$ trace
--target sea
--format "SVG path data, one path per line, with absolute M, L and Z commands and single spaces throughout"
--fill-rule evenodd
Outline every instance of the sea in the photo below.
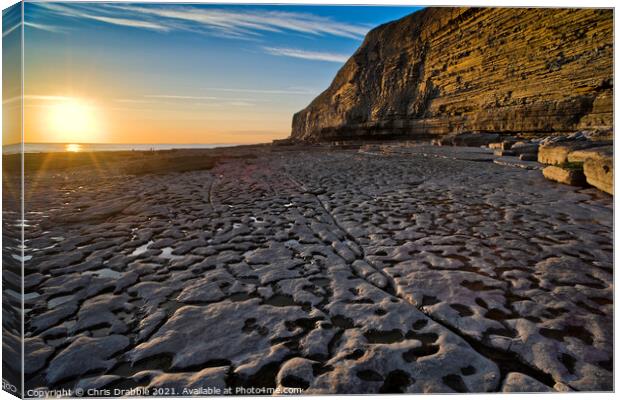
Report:
M 240 144 L 117 144 L 95 143 L 26 143 L 24 146 L 24 153 L 70 152 L 93 152 L 116 151 L 150 151 L 180 149 L 207 149 L 236 146 Z M 15 154 L 20 152 L 20 144 L 3 145 L 3 154 Z

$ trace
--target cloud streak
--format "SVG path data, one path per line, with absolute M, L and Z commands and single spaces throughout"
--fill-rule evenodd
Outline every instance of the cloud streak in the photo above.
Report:
M 309 51 L 301 49 L 267 47 L 263 47 L 263 50 L 269 54 L 277 56 L 281 56 L 304 59 L 340 63 L 344 63 L 351 55 L 325 52 Z
M 209 96 L 197 96 L 177 95 L 147 95 L 143 97 L 149 98 L 160 99 L 184 100 L 218 100 L 218 98 L 217 97 Z
M 47 95 L 26 95 L 24 96 L 17 96 L 13 97 L 3 100 L 3 104 L 7 104 L 20 101 L 24 98 L 24 101 L 34 101 L 53 102 L 71 101 L 75 98 L 67 96 Z
M 221 106 L 246 107 L 255 105 L 255 99 L 235 98 L 226 98 L 210 96 L 180 95 L 160 94 L 162 95 L 145 95 L 141 98 L 136 99 L 124 98 L 115 99 L 116 102 L 126 104 L 163 104 L 170 105 L 175 104 L 179 105 L 181 104 L 206 107 Z
M 61 28 L 54 26 L 36 23 L 28 22 L 24 22 L 25 27 L 28 27 L 36 29 L 54 33 L 60 33 L 65 32 Z
M 299 88 L 277 89 L 260 89 L 238 88 L 218 88 L 210 87 L 205 90 L 213 91 L 228 92 L 239 93 L 262 94 L 290 95 L 315 95 L 321 91 L 307 88 Z
M 166 32 L 178 30 L 185 30 L 225 37 L 241 39 L 256 39 L 267 33 L 294 33 L 315 36 L 333 36 L 361 40 L 371 27 L 366 25 L 348 23 L 308 13 L 276 11 L 260 9 L 241 11 L 220 8 L 166 5 L 154 5 L 150 6 L 119 4 L 82 5 L 74 3 L 70 6 L 51 3 L 37 3 L 51 12 L 69 17 L 89 19 L 110 24 Z
M 103 7 L 97 7 L 89 9 L 77 4 L 69 6 L 52 3 L 36 3 L 41 7 L 45 8 L 49 11 L 63 16 L 80 19 L 88 19 L 114 25 L 145 29 L 166 32 L 172 29 L 165 25 L 152 21 L 143 20 L 134 18 L 128 18 L 124 16 L 112 15 L 108 12 L 105 12 Z
M 16 30 L 21 27 L 21 22 L 17 24 L 10 27 L 3 31 L 2 36 L 3 38 L 7 36 Z

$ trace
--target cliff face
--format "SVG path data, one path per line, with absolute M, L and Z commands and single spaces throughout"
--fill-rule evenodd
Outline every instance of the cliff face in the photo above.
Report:
M 464 8 L 427 8 L 399 20 L 380 26 L 369 32 L 361 46 L 339 71 L 328 89 L 321 94 L 305 109 L 294 115 L 291 138 L 301 140 L 314 141 L 406 135 L 412 138 L 461 132 L 522 132 L 546 134 L 572 131 L 585 128 L 608 128 L 612 126 L 613 94 L 613 10 L 574 9 Z

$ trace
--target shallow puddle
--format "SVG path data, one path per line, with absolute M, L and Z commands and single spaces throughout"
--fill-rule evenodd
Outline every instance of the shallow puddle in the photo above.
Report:
M 174 260 L 183 258 L 183 256 L 174 255 L 171 253 L 175 250 L 174 249 L 170 247 L 166 247 L 162 249 L 162 253 L 157 257 Z
M 153 241 L 149 241 L 149 242 L 135 249 L 130 255 L 131 256 L 137 256 L 142 254 L 146 252 L 147 251 L 149 246 L 154 243 Z
M 117 271 L 115 271 L 109 268 L 104 268 L 99 270 L 91 271 L 84 272 L 85 275 L 94 275 L 106 278 L 116 279 L 120 279 L 121 278 L 123 274 Z

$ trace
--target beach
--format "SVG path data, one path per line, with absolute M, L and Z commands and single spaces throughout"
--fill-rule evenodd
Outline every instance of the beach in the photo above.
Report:
M 396 144 L 385 146 L 244 146 L 224 149 L 157 152 L 93 153 L 45 162 L 45 154 L 28 155 L 26 160 L 25 339 L 27 388 L 102 390 L 145 388 L 152 394 L 164 387 L 181 396 L 184 390 L 239 388 L 303 389 L 303 393 L 456 392 L 612 390 L 613 316 L 613 197 L 592 188 L 572 187 L 545 180 L 536 162 L 505 162 L 487 149 Z

